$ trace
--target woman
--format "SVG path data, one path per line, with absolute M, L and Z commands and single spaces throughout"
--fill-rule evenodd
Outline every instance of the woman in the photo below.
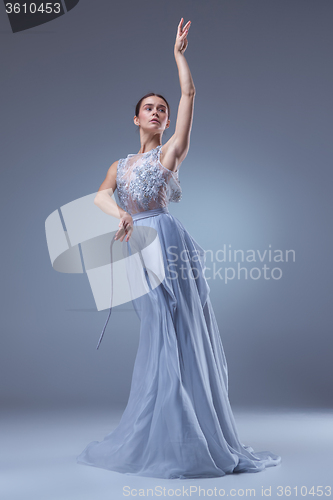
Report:
M 181 190 L 178 175 L 179 167 L 187 154 L 192 121 L 195 88 L 184 53 L 188 43 L 187 37 L 190 21 L 183 27 L 183 17 L 178 26 L 174 53 L 179 73 L 181 96 L 174 135 L 162 146 L 161 141 L 164 130 L 170 126 L 170 112 L 168 102 L 161 95 L 149 94 L 137 103 L 134 123 L 139 127 L 141 147 L 139 152 L 112 164 L 94 202 L 104 211 L 120 219 L 119 228 L 114 239 L 124 243 L 124 247 L 130 256 L 140 255 L 144 268 L 144 277 L 147 293 L 133 295 L 133 304 L 141 322 L 139 345 L 134 367 L 129 401 L 118 426 L 100 442 L 91 442 L 77 458 L 78 463 L 133 475 L 167 478 L 187 478 L 216 477 L 235 472 L 260 472 L 266 467 L 280 464 L 281 457 L 268 451 L 257 452 L 240 442 L 228 397 L 228 377 L 226 360 L 217 324 L 209 296 L 210 289 L 204 276 L 204 250 L 190 235 L 179 220 L 168 212 L 168 202 L 181 200 Z M 120 207 L 108 195 L 117 188 Z

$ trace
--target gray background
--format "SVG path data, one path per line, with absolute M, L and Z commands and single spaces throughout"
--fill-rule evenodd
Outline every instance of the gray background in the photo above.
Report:
M 111 163 L 139 150 L 140 145 L 133 119 L 135 103 L 147 92 L 162 93 L 171 105 L 171 126 L 161 142 L 165 143 L 173 133 L 180 94 L 178 75 L 173 49 L 179 19 L 192 20 L 186 57 L 197 89 L 190 151 L 179 172 L 184 195 L 180 204 L 170 204 L 170 210 L 203 248 L 215 251 L 229 245 L 234 249 L 295 249 L 297 261 L 277 264 L 284 271 L 281 280 L 209 280 L 212 300 L 228 362 L 230 401 L 234 407 L 332 408 L 331 216 L 332 148 L 332 1 L 260 0 L 138 2 L 82 1 L 70 12 L 53 22 L 13 35 L 2 6 L 1 15 L 1 200 L 2 220 L 1 403 L 3 408 L 109 407 L 127 402 L 139 334 L 139 323 L 134 311 L 124 307 L 115 308 L 99 351 L 95 348 L 108 311 L 97 312 L 86 275 L 62 274 L 53 271 L 47 249 L 44 225 L 49 214 L 68 202 L 97 191 Z

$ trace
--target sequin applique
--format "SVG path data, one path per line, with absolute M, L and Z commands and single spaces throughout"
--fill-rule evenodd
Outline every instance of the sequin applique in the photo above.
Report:
M 119 203 L 122 209 L 132 214 L 161 207 L 167 207 L 169 202 L 179 202 L 182 196 L 182 192 L 177 173 L 172 172 L 161 164 L 160 157 L 161 145 L 146 153 L 136 154 L 130 154 L 124 159 L 118 160 L 117 177 L 117 186 Z

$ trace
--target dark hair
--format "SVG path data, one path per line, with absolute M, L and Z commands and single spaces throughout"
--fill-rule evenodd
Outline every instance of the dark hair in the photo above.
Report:
M 168 120 L 170 117 L 170 109 L 169 105 L 167 101 L 162 95 L 158 94 L 151 92 L 153 93 L 149 93 L 142 97 L 138 102 L 135 108 L 135 115 L 138 116 L 139 114 L 140 109 L 142 101 L 146 98 L 152 96 L 156 96 L 161 98 L 166 102 L 168 111 Z

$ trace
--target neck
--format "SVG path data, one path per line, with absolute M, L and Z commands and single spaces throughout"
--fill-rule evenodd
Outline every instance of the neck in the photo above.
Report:
M 143 133 L 140 138 L 141 145 L 140 150 L 138 154 L 141 154 L 149 151 L 156 148 L 157 146 L 161 145 L 161 138 L 160 134 L 152 136 L 145 136 Z

